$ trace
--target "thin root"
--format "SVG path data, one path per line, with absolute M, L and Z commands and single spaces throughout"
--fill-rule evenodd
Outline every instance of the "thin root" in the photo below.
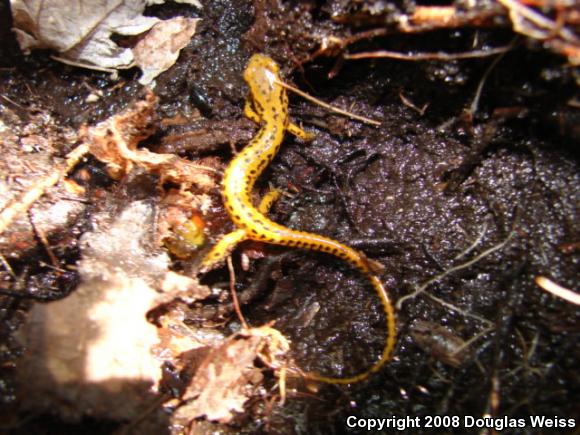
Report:
M 325 108 L 331 111 L 353 119 L 355 119 L 364 123 L 376 126 L 380 126 L 382 124 L 380 122 L 366 117 L 354 114 L 336 107 L 330 105 L 288 84 L 281 81 L 276 80 L 276 83 L 293 92 L 308 100 Z
M 236 291 L 235 290 L 235 273 L 232 262 L 231 255 L 228 255 L 227 260 L 226 258 L 230 279 L 230 288 L 234 309 L 244 329 L 248 330 L 249 326 L 242 313 Z
M 431 299 L 447 307 L 463 314 L 477 319 L 490 325 L 489 321 L 481 317 L 468 313 L 453 305 L 442 300 L 424 291 L 432 284 L 439 281 L 452 273 L 469 267 L 491 254 L 503 248 L 511 239 L 516 233 L 512 230 L 506 239 L 500 243 L 488 249 L 466 262 L 450 268 L 428 280 L 413 292 L 399 299 L 396 304 L 396 307 L 399 311 L 405 301 L 412 299 L 424 293 L 427 296 Z
M 391 59 L 415 61 L 428 60 L 440 60 L 444 61 L 479 58 L 503 53 L 508 51 L 513 47 L 509 46 L 500 47 L 486 50 L 477 50 L 466 52 L 455 53 L 439 52 L 415 53 L 405 53 L 383 50 L 372 52 L 362 52 L 351 54 L 344 54 L 344 58 L 348 60 L 388 58 Z

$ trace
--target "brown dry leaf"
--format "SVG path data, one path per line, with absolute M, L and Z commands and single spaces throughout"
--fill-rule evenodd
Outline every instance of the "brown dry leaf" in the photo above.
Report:
M 84 141 L 90 144 L 90 152 L 98 159 L 107 164 L 110 175 L 116 179 L 130 172 L 136 162 L 145 164 L 157 164 L 166 163 L 176 157 L 168 154 L 162 155 L 157 155 L 146 150 L 137 150 L 137 146 L 140 141 L 154 134 L 157 119 L 155 111 L 157 98 L 153 93 L 148 92 L 144 100 L 135 102 L 122 112 L 90 128 L 81 130 L 81 135 L 85 137 Z
M 119 114 L 115 115 L 91 128 L 84 128 L 81 132 L 84 141 L 89 144 L 90 152 L 98 159 L 106 164 L 111 176 L 117 179 L 130 172 L 135 165 L 139 165 L 152 173 L 159 175 L 162 181 L 172 181 L 186 188 L 194 185 L 205 191 L 212 189 L 216 184 L 214 178 L 207 173 L 214 171 L 212 167 L 201 166 L 172 154 L 157 154 L 143 148 L 137 149 L 139 142 L 153 134 L 157 120 L 155 111 L 157 98 L 152 92 L 148 92 L 144 100 L 136 102 Z
M 147 0 L 124 0 L 120 1 L 100 0 L 77 0 L 72 2 L 64 0 L 11 0 L 11 5 L 15 32 L 21 48 L 26 54 L 36 48 L 48 48 L 57 51 L 62 58 L 105 68 L 127 68 L 133 63 L 133 55 L 130 49 L 120 47 L 112 41 L 111 35 L 115 33 L 122 35 L 137 35 L 150 29 L 159 19 L 141 15 L 147 5 Z
M 154 78 L 171 67 L 176 61 L 182 48 L 186 46 L 195 32 L 199 19 L 193 19 L 182 17 L 177 17 L 156 23 L 146 36 L 137 43 L 133 50 L 136 65 L 143 71 L 143 75 L 139 80 L 139 84 L 146 85 L 151 83 Z
M 160 340 L 159 344 L 154 350 L 157 355 L 164 361 L 169 361 L 180 372 L 184 374 L 191 373 L 193 368 L 198 367 L 211 349 L 219 347 L 225 342 L 226 338 L 223 333 L 209 327 L 196 327 L 190 324 L 185 324 L 190 314 L 190 310 L 184 305 L 180 304 L 173 304 L 173 306 L 164 314 L 157 319 L 159 326 L 158 332 Z
M 196 19 L 190 19 L 179 17 L 165 21 L 142 15 L 148 4 L 162 4 L 166 0 L 76 0 L 72 2 L 65 0 L 11 0 L 11 6 L 15 31 L 21 50 L 27 54 L 33 49 L 51 49 L 59 53 L 57 59 L 63 62 L 84 67 L 110 71 L 136 66 L 143 66 L 144 75 L 141 80 L 141 84 L 149 84 L 153 78 L 173 65 L 179 54 L 179 50 L 187 44 L 195 32 Z M 136 61 L 136 53 L 132 49 L 118 46 L 111 38 L 112 34 L 127 35 L 138 35 L 151 29 L 155 24 L 160 28 L 144 38 L 152 42 L 142 42 L 150 47 L 145 54 L 141 48 L 141 58 Z M 199 2 L 192 0 L 181 0 L 180 3 L 188 3 L 201 8 Z
M 243 405 L 254 393 L 258 384 L 262 379 L 261 371 L 253 364 L 258 357 L 272 365 L 276 364 L 289 348 L 289 344 L 285 337 L 278 331 L 268 326 L 257 328 L 252 328 L 231 336 L 221 347 L 212 350 L 201 364 L 186 391 L 182 399 L 187 402 L 175 412 L 174 416 L 177 420 L 186 423 L 196 418 L 205 416 L 208 420 L 226 423 L 231 422 L 235 412 L 243 412 Z

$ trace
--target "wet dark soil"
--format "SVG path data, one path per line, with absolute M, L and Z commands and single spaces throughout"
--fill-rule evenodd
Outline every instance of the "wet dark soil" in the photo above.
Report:
M 344 38 L 372 27 L 363 23 L 339 23 L 330 16 L 351 13 L 358 6 L 349 2 L 290 2 L 222 0 L 205 4 L 203 10 L 163 5 L 149 11 L 163 17 L 179 14 L 202 17 L 201 27 L 175 66 L 157 79 L 160 118 L 170 119 L 182 114 L 195 120 L 185 125 L 162 124 L 150 147 L 184 156 L 215 155 L 226 161 L 231 158 L 231 146 L 242 147 L 255 128 L 241 117 L 247 90 L 240 75 L 251 53 L 264 52 L 279 62 L 288 81 L 325 101 L 382 122 L 378 128 L 333 114 L 296 97 L 291 97 L 292 118 L 317 136 L 309 145 L 289 137 L 259 183 L 264 192 L 272 184 L 293 193 L 274 206 L 271 217 L 289 227 L 327 235 L 360 249 L 386 267 L 382 277 L 397 305 L 398 343 L 393 361 L 366 382 L 347 387 L 321 386 L 314 393 L 300 384 L 283 405 L 254 399 L 235 423 L 235 432 L 287 434 L 366 433 L 364 429 L 346 428 L 346 417 L 373 418 L 438 415 L 528 418 L 533 415 L 579 417 L 580 308 L 537 287 L 535 277 L 544 276 L 571 290 L 578 290 L 580 189 L 577 75 L 564 58 L 514 35 L 505 22 L 489 28 L 459 28 L 362 40 L 348 47 L 350 53 L 383 49 L 405 52 L 458 52 L 471 50 L 474 42 L 486 47 L 514 45 L 505 55 L 462 60 L 410 61 L 383 59 L 337 61 L 337 56 L 311 58 L 326 35 Z M 252 290 L 243 311 L 255 326 L 271 321 L 291 339 L 293 356 L 301 368 L 343 376 L 361 371 L 379 357 L 385 332 L 381 306 L 363 278 L 341 261 L 321 254 L 274 248 L 266 252 L 273 258 L 256 261 L 250 270 L 237 275 L 240 292 Z M 9 30 L 9 11 L 4 1 L 0 9 L 0 116 L 5 123 L 10 112 L 25 124 L 38 112 L 50 113 L 62 126 L 73 129 L 103 120 L 139 97 L 138 72 L 126 71 L 117 82 L 103 73 L 77 69 L 54 62 L 45 52 L 22 56 Z M 13 406 L 18 396 L 11 379 L 19 351 L 12 337 L 31 301 L 6 295 L 0 298 L 2 402 Z M 2 289 L 28 288 L 49 276 L 44 249 L 2 252 L 22 280 L 15 282 L 2 270 Z M 73 242 L 60 234 L 72 228 L 76 238 L 90 218 L 91 207 L 54 231 L 69 244 L 56 252 L 63 264 L 74 264 L 79 258 Z M 95 160 L 83 164 L 103 195 L 112 187 Z M 384 18 L 412 10 L 412 3 L 382 5 Z M 47 288 L 68 293 L 72 284 L 53 281 Z M 104 92 L 98 102 L 86 102 L 92 88 Z M 227 281 L 227 271 L 213 272 L 208 280 Z M 509 433 L 551 433 L 527 427 Z M 105 423 L 98 428 L 94 433 L 111 433 Z M 69 150 L 56 147 L 53 154 L 62 156 Z M 463 433 L 460 429 L 446 429 L 445 433 Z M 59 426 L 51 417 L 45 424 Z

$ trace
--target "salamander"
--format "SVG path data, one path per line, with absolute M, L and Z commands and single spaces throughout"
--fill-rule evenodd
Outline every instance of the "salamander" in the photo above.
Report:
M 314 373 L 303 373 L 305 377 L 312 380 L 335 384 L 346 384 L 360 381 L 377 371 L 391 358 L 395 344 L 396 335 L 395 314 L 388 294 L 377 274 L 383 266 L 369 259 L 363 254 L 339 242 L 325 236 L 290 229 L 272 221 L 264 215 L 280 194 L 275 190 L 265 195 L 258 207 L 254 206 L 252 199 L 252 192 L 256 181 L 277 153 L 282 143 L 286 131 L 304 140 L 310 140 L 314 137 L 289 121 L 288 110 L 288 98 L 285 88 L 280 84 L 281 80 L 279 68 L 275 61 L 263 54 L 256 54 L 251 57 L 244 73 L 244 78 L 248 85 L 250 92 L 244 110 L 246 116 L 261 126 L 255 137 L 231 162 L 225 171 L 222 183 L 222 196 L 227 211 L 237 229 L 223 237 L 210 251 L 202 261 L 201 270 L 206 271 L 215 267 L 227 257 L 239 242 L 247 239 L 273 244 L 325 252 L 348 262 L 357 269 L 370 281 L 382 304 L 386 319 L 387 336 L 380 359 L 364 372 L 348 377 L 332 377 Z

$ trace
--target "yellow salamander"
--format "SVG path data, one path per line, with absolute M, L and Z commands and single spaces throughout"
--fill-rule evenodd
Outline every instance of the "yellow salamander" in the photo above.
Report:
M 329 253 L 349 262 L 367 277 L 380 298 L 386 318 L 387 336 L 381 357 L 371 368 L 357 375 L 341 378 L 329 377 L 314 373 L 305 373 L 306 378 L 334 384 L 346 384 L 361 381 L 380 369 L 382 365 L 390 359 L 395 345 L 396 331 L 394 310 L 386 290 L 376 274 L 381 266 L 369 259 L 363 254 L 339 242 L 323 236 L 289 229 L 268 219 L 265 214 L 280 194 L 276 191 L 272 191 L 263 198 L 259 206 L 255 207 L 252 200 L 252 191 L 257 179 L 272 160 L 280 147 L 286 131 L 308 141 L 313 137 L 294 124 L 290 123 L 288 113 L 288 99 L 286 91 L 280 84 L 279 66 L 270 57 L 260 54 L 255 54 L 251 58 L 244 72 L 244 78 L 251 90 L 244 111 L 246 116 L 262 126 L 254 138 L 232 161 L 225 171 L 222 192 L 225 206 L 232 220 L 238 229 L 224 236 L 212 249 L 202 261 L 202 271 L 210 270 L 226 258 L 240 241 L 249 239 L 273 244 L 314 250 Z

